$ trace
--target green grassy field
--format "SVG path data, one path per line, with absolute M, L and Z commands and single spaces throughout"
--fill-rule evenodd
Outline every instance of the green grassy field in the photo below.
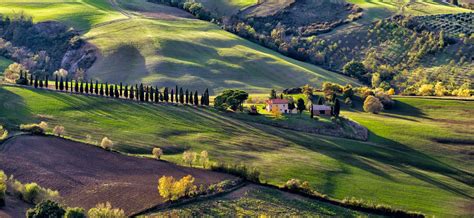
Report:
M 361 7 L 365 10 L 363 19 L 357 22 L 369 22 L 388 17 L 396 13 L 407 15 L 413 15 L 417 16 L 422 15 L 445 14 L 452 13 L 459 13 L 473 11 L 471 10 L 454 6 L 443 2 L 439 0 L 416 0 L 409 4 L 409 0 L 404 0 L 400 1 L 392 0 L 384 1 L 386 0 L 377 0 L 373 1 L 365 0 L 348 0 L 348 2 L 355 4 Z
M 9 65 L 13 63 L 14 62 L 1 56 L 0 57 L 0 74 L 3 74 L 5 69 L 8 68 Z
M 88 134 L 97 142 L 106 135 L 116 143 L 116 149 L 135 154 L 149 154 L 153 145 L 164 148 L 166 160 L 181 163 L 181 153 L 188 148 L 194 151 L 209 150 L 211 161 L 240 162 L 260 168 L 263 181 L 280 186 L 290 178 L 307 179 L 314 188 L 335 198 L 356 197 L 405 209 L 443 216 L 472 215 L 472 200 L 474 193 L 472 163 L 467 162 L 472 154 L 463 152 L 472 150 L 472 130 L 473 117 L 468 115 L 473 113 L 474 102 L 413 99 L 399 98 L 400 108 L 393 112 L 373 115 L 355 111 L 343 111 L 343 114 L 364 124 L 373 132 L 369 143 L 284 130 L 250 122 L 245 122 L 230 118 L 224 114 L 192 107 L 159 105 L 155 106 L 102 98 L 79 96 L 4 86 L 0 88 L 0 122 L 9 130 L 17 128 L 19 124 L 44 120 L 52 127 L 58 124 L 65 125 L 67 137 L 84 140 Z M 455 145 L 445 145 L 432 141 L 433 137 L 462 139 L 471 144 Z M 447 117 L 457 117 L 449 129 L 443 120 Z
M 241 10 L 258 3 L 258 0 L 198 0 L 198 2 L 201 2 L 205 8 L 216 13 L 217 13 L 218 16 L 230 16 L 237 13 Z

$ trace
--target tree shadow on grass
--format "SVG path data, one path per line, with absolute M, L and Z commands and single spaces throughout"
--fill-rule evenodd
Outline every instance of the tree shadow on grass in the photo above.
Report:
M 351 140 L 341 139 L 322 136 L 309 134 L 286 130 L 281 130 L 263 127 L 261 130 L 296 143 L 307 149 L 330 157 L 352 166 L 389 180 L 396 182 L 398 179 L 393 177 L 382 169 L 377 168 L 373 163 L 380 163 L 405 173 L 413 177 L 442 189 L 467 198 L 474 198 L 474 197 L 466 193 L 462 189 L 446 183 L 424 173 L 418 172 L 412 169 L 417 169 L 429 172 L 437 173 L 455 180 L 466 185 L 471 186 L 473 179 L 473 174 L 452 167 L 436 159 L 397 142 L 386 139 L 383 140 L 397 146 L 386 146 L 383 144 L 378 145 Z
M 33 123 L 38 121 L 31 112 L 31 111 L 27 106 L 22 96 L 19 95 L 6 89 L 5 90 L 5 86 L 0 85 L 0 125 L 4 126 L 7 130 L 18 129 L 20 124 Z

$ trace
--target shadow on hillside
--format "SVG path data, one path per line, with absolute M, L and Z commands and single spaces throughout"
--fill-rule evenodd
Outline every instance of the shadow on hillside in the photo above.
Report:
M 12 130 L 19 129 L 19 125 L 24 124 L 37 122 L 38 121 L 27 107 L 23 97 L 15 93 L 5 89 L 4 87 L 0 85 L 0 125 L 4 126 L 8 130 Z
M 431 119 L 420 109 L 411 105 L 395 99 L 394 100 L 395 103 L 393 107 L 389 109 L 385 109 L 381 115 L 393 118 L 402 119 L 415 122 L 420 122 L 415 119 L 404 117 L 401 116 L 406 116 L 416 118 Z M 362 97 L 354 95 L 353 98 L 353 103 L 354 107 L 353 108 L 349 108 L 344 104 L 343 103 L 343 108 L 347 110 L 361 112 L 365 112 L 363 108 L 363 104 L 364 100 Z M 338 99 L 343 102 L 344 102 L 344 99 Z
M 422 181 L 464 197 L 470 198 L 474 198 L 463 190 L 453 185 L 444 182 L 432 176 L 427 175 L 430 172 L 440 174 L 451 178 L 468 186 L 472 183 L 474 176 L 472 173 L 463 171 L 455 168 L 436 159 L 397 142 L 376 135 L 378 141 L 384 142 L 377 145 L 370 143 L 361 142 L 352 140 L 340 139 L 291 131 L 284 130 L 263 126 L 253 125 L 257 128 L 270 134 L 277 135 L 284 139 L 292 141 L 312 151 L 328 156 L 348 165 L 353 166 L 383 178 L 396 182 L 399 179 L 393 177 L 378 165 L 383 164 L 397 170 L 416 178 Z M 330 172 L 324 175 L 327 181 L 331 181 L 331 177 L 340 174 L 344 174 L 349 171 L 343 167 L 341 172 Z M 333 194 L 333 187 L 329 184 L 325 184 L 323 193 Z M 427 171 L 427 173 L 420 172 Z

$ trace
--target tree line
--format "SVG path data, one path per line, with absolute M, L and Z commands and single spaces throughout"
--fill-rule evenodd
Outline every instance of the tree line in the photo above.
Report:
M 121 98 L 143 102 L 159 103 L 159 102 L 188 104 L 195 105 L 209 106 L 209 92 L 207 88 L 200 96 L 197 90 L 193 92 L 176 85 L 174 89 L 166 87 L 161 91 L 156 85 L 155 87 L 142 84 L 129 85 L 125 85 L 121 82 L 118 84 L 100 83 L 96 79 L 95 83 L 93 80 L 87 81 L 70 80 L 66 77 L 61 77 L 56 75 L 54 80 L 55 90 L 60 91 L 64 91 L 74 93 L 87 94 L 115 98 Z M 30 74 L 29 79 L 27 71 L 26 73 L 20 72 L 20 77 L 17 81 L 17 84 L 31 86 L 35 88 L 49 88 L 49 76 L 41 77 Z

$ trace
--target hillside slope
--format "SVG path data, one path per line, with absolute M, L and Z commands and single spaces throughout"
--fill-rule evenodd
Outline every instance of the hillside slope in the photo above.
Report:
M 87 77 L 100 80 L 105 82 L 144 83 L 162 86 L 173 86 L 177 84 L 192 89 L 199 89 L 208 88 L 216 92 L 225 88 L 239 88 L 255 92 L 265 92 L 272 88 L 283 88 L 308 84 L 320 84 L 324 81 L 330 81 L 343 84 L 348 83 L 358 84 L 354 80 L 322 69 L 313 65 L 300 62 L 284 56 L 238 37 L 220 29 L 216 25 L 194 19 L 189 19 L 181 11 L 177 11 L 165 6 L 157 5 L 152 6 L 145 0 L 119 1 L 117 5 L 111 5 L 105 0 L 73 1 L 75 2 L 56 0 L 45 2 L 39 0 L 15 2 L 2 0 L 4 4 L 0 4 L 0 12 L 7 12 L 14 8 L 16 12 L 23 10 L 34 17 L 34 21 L 41 21 L 50 19 L 63 21 L 85 31 L 84 37 L 100 49 L 100 56 L 94 65 L 87 73 Z M 122 14 L 118 13 L 119 7 L 124 7 L 128 10 Z
M 377 115 L 371 115 L 354 110 L 343 114 L 366 125 L 371 131 L 370 142 L 363 142 L 285 130 L 251 122 L 245 122 L 231 118 L 222 113 L 185 106 L 155 105 L 141 104 L 103 98 L 80 96 L 12 87 L 0 87 L 0 122 L 9 130 L 17 128 L 19 124 L 43 121 L 48 122 L 50 127 L 60 124 L 66 127 L 66 136 L 85 141 L 89 134 L 92 141 L 99 141 L 105 136 L 112 138 L 118 150 L 136 154 L 150 154 L 151 148 L 157 145 L 164 150 L 166 160 L 181 163 L 182 152 L 189 149 L 198 152 L 208 149 L 211 161 L 221 161 L 229 163 L 244 163 L 258 168 L 262 173 L 262 180 L 271 184 L 280 185 L 293 178 L 309 181 L 311 186 L 321 192 L 337 198 L 354 197 L 391 205 L 395 207 L 443 216 L 472 215 L 474 188 L 469 184 L 473 177 L 472 166 L 468 161 L 471 157 L 468 151 L 473 142 L 472 131 L 468 130 L 473 118 L 465 115 L 472 113 L 474 101 L 447 101 L 399 99 L 400 109 Z M 460 117 L 452 122 L 446 122 L 446 116 Z

